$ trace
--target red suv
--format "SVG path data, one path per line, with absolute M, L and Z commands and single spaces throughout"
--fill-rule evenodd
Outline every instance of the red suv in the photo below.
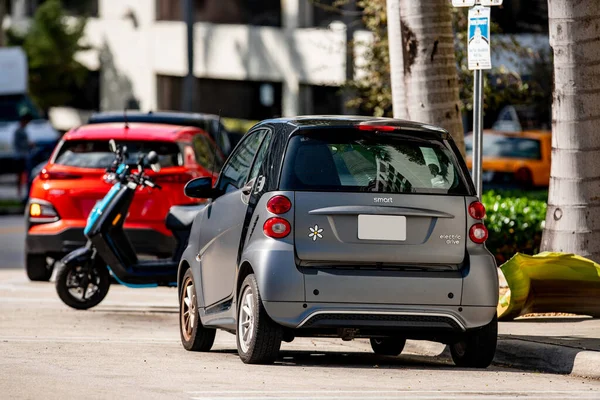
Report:
M 130 210 L 125 228 L 132 243 L 138 253 L 161 258 L 171 256 L 175 241 L 170 232 L 165 226 L 165 218 L 171 206 L 196 202 L 184 195 L 183 187 L 191 179 L 202 176 L 216 176 L 223 162 L 223 156 L 210 136 L 200 128 L 146 123 L 106 123 L 82 126 L 66 133 L 54 151 L 47 165 L 33 181 L 26 216 L 28 225 L 25 252 L 27 274 L 31 280 L 42 281 L 50 279 L 54 263 L 72 250 L 85 244 L 83 232 L 87 217 L 94 205 L 106 194 L 111 186 L 103 180 L 105 169 L 113 162 L 114 154 L 109 151 L 108 143 L 110 139 L 127 146 L 131 164 L 136 164 L 138 157 L 153 150 L 159 154 L 161 168 L 160 172 L 153 174 L 156 182 L 162 186 L 162 190 L 145 188 L 138 194 Z

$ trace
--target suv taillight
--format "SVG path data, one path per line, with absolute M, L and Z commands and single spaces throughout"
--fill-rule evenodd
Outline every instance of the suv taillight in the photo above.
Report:
M 272 238 L 279 239 L 286 237 L 291 231 L 291 227 L 290 223 L 286 220 L 282 218 L 277 217 L 273 217 L 268 219 L 263 226 L 263 231 L 265 235 Z
M 484 224 L 480 223 L 479 223 L 472 225 L 469 231 L 469 236 L 472 242 L 476 243 L 477 244 L 482 244 L 487 240 L 488 236 L 488 231 Z
M 486 213 L 485 207 L 481 202 L 477 201 L 475 201 L 470 204 L 468 208 L 469 215 L 474 219 L 481 220 L 485 217 Z
M 29 204 L 28 213 L 30 221 L 43 223 L 46 222 L 53 222 L 59 220 L 60 218 L 57 212 L 51 203 L 46 201 L 32 198 L 34 199 L 30 199 Z

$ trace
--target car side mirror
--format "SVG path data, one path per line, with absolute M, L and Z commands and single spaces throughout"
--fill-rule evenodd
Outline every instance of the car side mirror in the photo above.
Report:
M 184 188 L 184 194 L 189 197 L 193 198 L 206 199 L 211 199 L 217 196 L 217 189 L 213 188 L 212 183 L 213 178 L 209 177 L 201 177 L 192 180 L 187 183 Z

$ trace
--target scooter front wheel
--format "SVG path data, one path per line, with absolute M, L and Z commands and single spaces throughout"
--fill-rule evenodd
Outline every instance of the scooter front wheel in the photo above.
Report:
M 83 310 L 91 308 L 99 304 L 106 296 L 110 287 L 110 275 L 108 269 L 104 266 L 90 260 L 85 262 L 72 263 L 61 265 L 57 272 L 56 279 L 56 289 L 59 296 L 65 304 L 75 309 Z

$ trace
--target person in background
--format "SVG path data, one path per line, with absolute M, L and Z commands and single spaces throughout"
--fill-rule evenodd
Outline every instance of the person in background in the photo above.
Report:
M 16 154 L 25 161 L 24 171 L 18 175 L 17 184 L 17 194 L 19 198 L 22 198 L 24 203 L 28 201 L 30 186 L 30 177 L 33 166 L 32 165 L 32 151 L 33 143 L 30 141 L 26 131 L 26 127 L 33 118 L 32 114 L 25 112 L 20 117 L 19 126 L 15 132 L 13 146 Z M 21 191 L 23 172 L 25 173 L 27 185 L 24 197 L 21 197 Z

